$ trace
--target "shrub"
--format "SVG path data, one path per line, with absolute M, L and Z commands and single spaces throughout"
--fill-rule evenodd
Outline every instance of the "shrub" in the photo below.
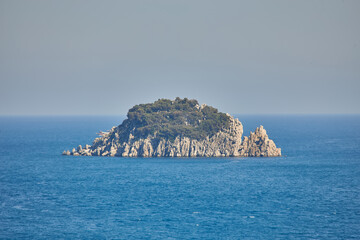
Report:
M 159 99 L 153 103 L 136 105 L 129 110 L 127 115 L 127 119 L 119 126 L 121 138 L 128 138 L 131 131 L 136 139 L 143 138 L 156 133 L 158 138 L 173 140 L 178 136 L 184 137 L 188 137 L 192 139 L 201 139 L 210 136 L 210 137 L 220 130 L 229 127 L 229 117 L 225 114 L 220 112 L 215 108 L 208 106 L 201 108 L 200 107 L 197 100 L 193 100 L 177 98 L 175 100 L 163 99 Z

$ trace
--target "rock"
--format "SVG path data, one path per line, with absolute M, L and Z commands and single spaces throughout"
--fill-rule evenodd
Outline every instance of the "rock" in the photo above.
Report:
M 265 129 L 261 126 L 256 129 L 255 132 L 251 132 L 249 137 L 245 136 L 242 140 L 243 128 L 241 122 L 237 119 L 231 118 L 231 124 L 229 129 L 222 131 L 211 137 L 209 137 L 201 141 L 184 137 L 177 137 L 173 142 L 162 139 L 156 143 L 154 135 L 144 139 L 135 140 L 132 135 L 128 142 L 123 143 L 118 147 L 116 141 L 112 141 L 111 136 L 111 132 L 106 136 L 102 137 L 107 139 L 98 138 L 94 140 L 93 146 L 85 145 L 85 149 L 80 146 L 75 150 L 74 148 L 71 154 L 75 156 L 81 155 L 88 156 L 111 156 L 134 157 L 268 157 L 281 156 L 281 149 L 276 147 L 275 143 L 269 139 Z M 70 155 L 70 151 L 64 152 L 63 155 Z M 112 131 L 116 131 L 115 127 Z
M 195 139 L 185 136 L 176 136 L 175 139 L 167 139 L 158 137 L 156 132 L 149 134 L 145 137 L 137 137 L 135 133 L 136 127 L 130 124 L 131 129 L 124 136 L 123 132 L 124 126 L 120 125 L 112 128 L 109 132 L 101 137 L 95 138 L 92 145 L 78 146 L 77 149 L 73 148 L 72 151 L 64 151 L 63 155 L 101 156 L 142 157 L 270 157 L 281 156 L 281 149 L 276 147 L 275 143 L 269 139 L 266 131 L 263 126 L 258 127 L 255 131 L 250 133 L 250 136 L 243 137 L 243 125 L 238 119 L 234 118 L 228 114 L 226 114 L 229 123 L 226 128 L 223 128 L 211 136 L 207 136 L 201 139 Z M 197 105 L 193 107 L 199 111 L 208 108 L 206 105 Z M 184 123 L 188 127 L 188 120 Z M 195 120 L 201 122 L 202 120 Z
M 245 137 L 240 151 L 240 156 L 259 157 L 270 157 L 281 156 L 281 149 L 276 147 L 275 143 L 271 140 L 269 139 L 265 129 L 261 126 L 256 129 L 254 133 L 252 132 L 251 132 L 249 137 Z

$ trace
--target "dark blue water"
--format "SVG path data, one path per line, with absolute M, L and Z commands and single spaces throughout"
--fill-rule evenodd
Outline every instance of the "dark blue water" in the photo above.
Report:
M 285 157 L 277 158 L 253 158 L 141 159 L 61 156 L 62 151 L 81 144 L 91 143 L 97 131 L 106 130 L 122 121 L 122 117 L 1 117 L 0 123 L 0 238 L 31 238 L 52 239 L 56 238 L 115 239 L 360 239 L 360 116 L 239 116 L 245 127 L 246 134 L 260 124 L 264 125 L 270 136 L 282 150 Z

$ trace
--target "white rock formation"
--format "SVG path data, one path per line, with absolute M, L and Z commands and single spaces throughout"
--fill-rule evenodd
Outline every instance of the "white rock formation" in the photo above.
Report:
M 265 129 L 261 126 L 256 129 L 254 133 L 251 132 L 250 137 L 245 137 L 242 141 L 243 127 L 240 121 L 230 116 L 230 127 L 227 129 L 223 129 L 212 136 L 201 140 L 191 139 L 187 137 L 176 137 L 174 141 L 156 138 L 156 134 L 147 136 L 145 139 L 137 139 L 130 133 L 127 141 L 122 141 L 119 137 L 119 127 L 113 127 L 108 134 L 95 139 L 92 145 L 79 146 L 71 151 L 64 151 L 62 155 L 101 156 L 138 157 L 272 157 L 281 156 L 281 149 L 276 147 L 275 143 L 269 139 Z

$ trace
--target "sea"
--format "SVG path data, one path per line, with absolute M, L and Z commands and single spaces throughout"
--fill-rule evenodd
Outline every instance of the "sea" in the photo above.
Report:
M 282 148 L 283 157 L 265 158 L 129 158 L 62 156 L 62 152 L 80 145 L 91 144 L 97 132 L 107 130 L 123 121 L 123 116 L 84 116 L 0 117 L 0 239 L 360 239 L 360 115 L 236 115 L 244 126 L 244 134 L 247 135 L 259 125 L 263 125 L 278 147 Z

